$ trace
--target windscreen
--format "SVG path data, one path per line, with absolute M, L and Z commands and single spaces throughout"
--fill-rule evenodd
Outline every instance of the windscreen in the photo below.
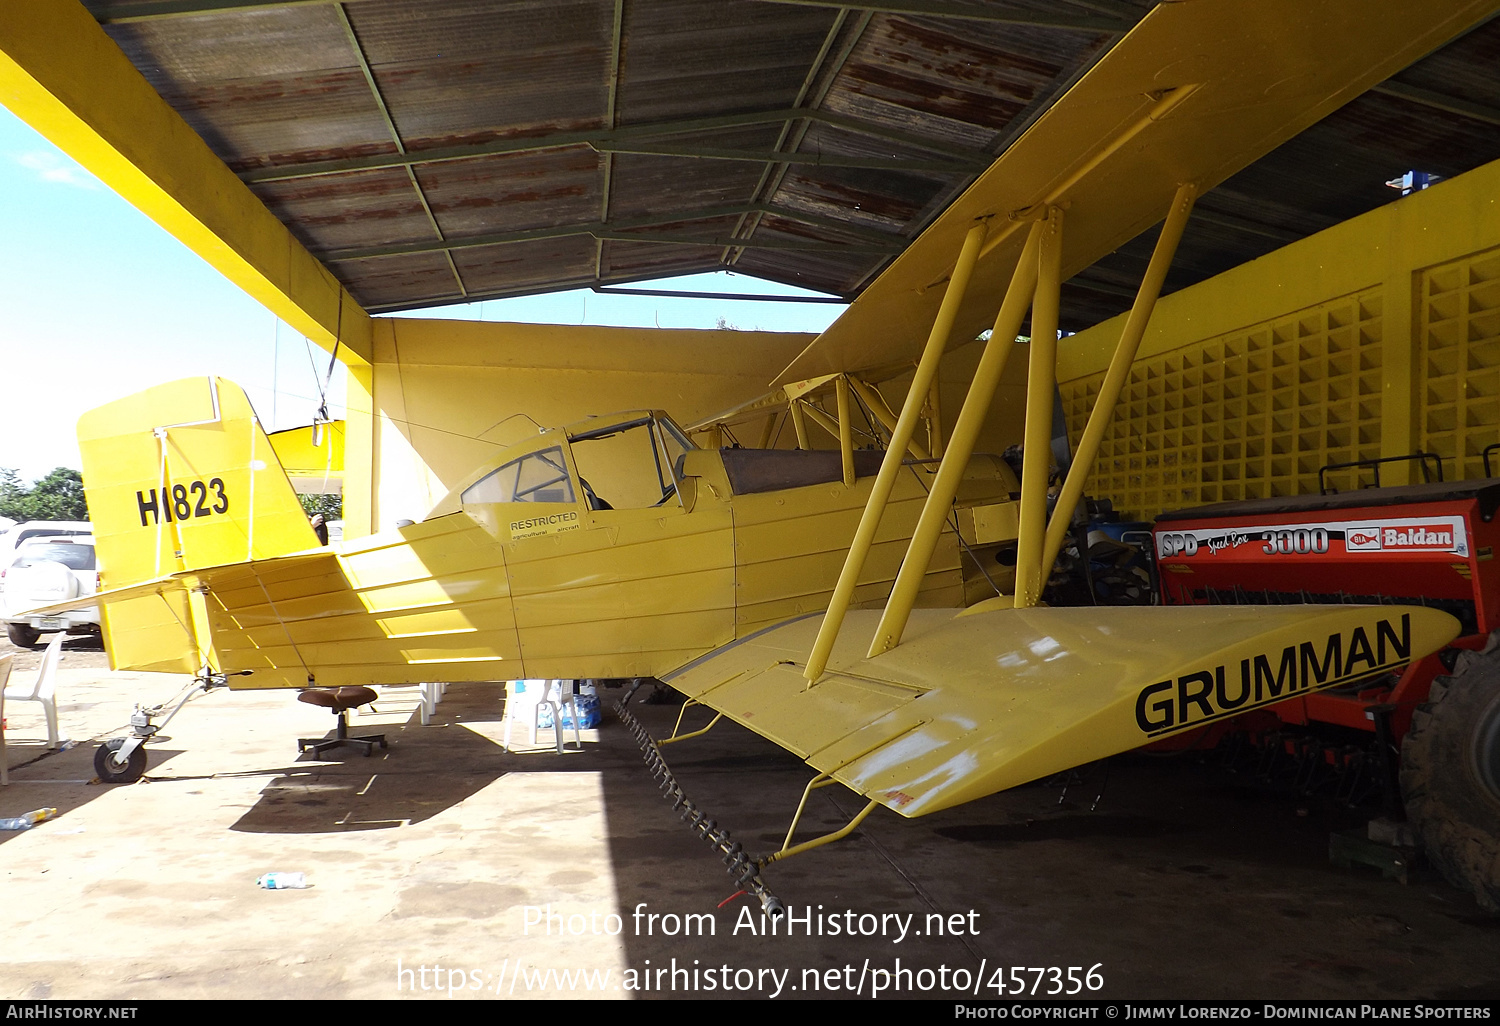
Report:
M 676 495 L 674 468 L 677 459 L 691 445 L 672 424 L 648 416 L 607 430 L 601 429 L 575 435 L 570 444 L 583 486 L 590 495 L 590 506 L 596 509 L 635 509 L 662 505 Z
M 462 492 L 461 500 L 464 504 L 528 502 L 547 503 L 569 503 L 577 501 L 560 446 L 550 447 L 527 455 L 504 465 Z

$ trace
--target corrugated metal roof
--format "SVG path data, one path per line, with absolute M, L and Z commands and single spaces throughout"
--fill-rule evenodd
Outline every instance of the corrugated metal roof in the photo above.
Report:
M 355 0 L 235 9 L 235 0 L 203 0 L 202 12 L 183 14 L 181 0 L 134 0 L 126 18 L 111 17 L 111 0 L 85 0 L 133 62 L 211 146 L 368 308 L 378 311 L 727 267 L 846 296 L 856 294 L 1148 8 L 1153 0 L 943 0 L 944 16 L 745 0 Z M 1491 22 L 1414 65 L 1237 175 L 1200 201 L 1167 285 L 1177 289 L 1397 197 L 1383 182 L 1412 168 L 1450 176 L 1500 157 L 1500 22 Z M 1079 328 L 1124 309 L 1149 255 L 1151 232 L 1082 273 L 1064 288 L 1063 322 Z

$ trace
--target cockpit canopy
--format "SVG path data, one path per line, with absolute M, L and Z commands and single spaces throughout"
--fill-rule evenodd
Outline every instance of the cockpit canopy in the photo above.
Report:
M 485 521 L 491 519 L 482 512 L 493 505 L 525 503 L 582 507 L 593 510 L 649 508 L 677 502 L 683 454 L 696 448 L 681 428 L 662 411 L 634 411 L 589 419 L 562 428 L 544 429 L 535 437 L 512 445 L 454 490 L 432 511 L 434 516 L 465 509 Z
M 461 493 L 461 504 L 526 502 L 569 503 L 576 501 L 576 495 L 561 445 L 554 445 L 512 460 L 486 475 Z

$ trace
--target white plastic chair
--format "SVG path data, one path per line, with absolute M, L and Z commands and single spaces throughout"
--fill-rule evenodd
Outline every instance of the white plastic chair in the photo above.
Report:
M 579 716 L 573 697 L 573 680 L 530 679 L 508 682 L 503 749 L 509 752 L 512 727 L 518 717 L 524 717 L 530 731 L 530 744 L 534 746 L 539 727 L 540 709 L 544 704 L 551 712 L 557 751 L 561 755 L 564 749 L 564 728 L 560 707 L 566 704 L 571 711 L 576 747 L 582 748 L 578 726 Z M 552 697 L 554 686 L 558 692 L 558 701 L 553 701 Z
M 5 686 L 4 699 L 9 702 L 22 701 L 35 701 L 42 705 L 46 717 L 48 734 L 48 748 L 55 748 L 61 743 L 55 699 L 56 675 L 62 654 L 61 650 L 64 634 L 58 633 L 46 648 L 36 679 L 30 687 L 20 686 Z
M 422 699 L 422 714 L 421 721 L 422 725 L 427 725 L 435 711 L 437 706 L 445 695 L 447 686 L 447 682 L 426 682 L 420 685 L 420 692 Z
M 391 684 L 383 685 L 383 689 L 387 691 L 394 689 L 414 687 L 418 689 L 419 703 L 419 723 L 424 726 L 429 725 L 438 704 L 445 694 L 447 684 L 443 682 L 426 682 L 418 684 Z

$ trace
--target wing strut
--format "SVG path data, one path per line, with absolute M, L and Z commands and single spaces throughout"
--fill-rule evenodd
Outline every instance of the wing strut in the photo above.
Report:
M 936 377 L 938 368 L 987 232 L 987 221 L 981 220 L 972 226 L 966 236 L 904 404 L 859 524 L 804 673 L 810 687 L 822 675 L 843 621 L 918 420 L 923 404 Z M 803 444 L 799 420 L 799 447 Z
M 1038 602 L 1133 361 L 1193 205 L 1197 188 L 1191 182 L 1178 188 L 1093 410 L 1049 524 L 1046 509 L 1056 362 L 1063 210 L 1057 206 L 1044 207 L 1045 220 L 1035 222 L 982 358 L 868 654 L 871 659 L 899 644 L 963 469 L 992 402 L 996 386 L 1028 305 L 1032 307 L 1032 338 L 1030 347 L 1014 607 L 1029 608 Z
M 809 448 L 804 418 L 804 412 L 802 406 L 798 400 L 794 398 L 789 401 L 789 409 L 797 441 L 797 449 L 804 450 Z
M 1043 582 L 1041 560 L 1046 524 L 1046 505 L 1050 464 L 1060 291 L 1062 209 L 1053 206 L 1049 211 L 1038 256 L 1038 279 L 1033 302 L 1023 448 L 1014 604 L 1018 609 L 1035 606 L 1040 598 Z M 887 649 L 898 643 L 905 618 L 895 625 Z M 977 412 L 980 419 L 987 415 L 992 395 L 983 396 L 983 409 Z M 926 560 L 924 556 L 921 569 L 925 572 Z
M 838 416 L 838 435 L 840 446 L 843 480 L 845 488 L 853 488 L 855 477 L 853 460 L 852 425 L 850 418 L 850 391 L 847 375 L 840 375 L 836 380 L 836 405 Z
M 1136 354 L 1198 193 L 1194 183 L 1179 186 L 1157 241 L 1153 254 L 1079 443 L 1073 462 L 1059 495 L 1047 530 L 1041 564 L 1044 574 L 1048 574 L 1058 555 L 1088 474 L 1094 466 L 1100 445 Z
M 870 648 L 870 658 L 897 646 L 900 639 L 955 495 L 1025 315 L 1037 289 L 1039 265 L 1038 255 L 1045 237 L 1052 234 L 1060 244 L 1060 211 L 1052 207 L 1036 211 L 1046 219 L 1034 221 L 962 408 L 947 441 L 947 447 Z M 926 393 L 925 382 L 920 390 L 915 383 L 907 401 L 921 402 Z
M 894 432 L 897 425 L 897 418 L 888 407 L 878 390 L 869 384 L 850 375 L 846 375 L 850 386 L 887 432 Z M 919 461 L 929 460 L 929 451 L 913 438 L 908 443 L 907 447 L 913 458 Z M 929 397 L 928 422 L 930 439 L 936 434 L 935 417 L 931 415 L 933 403 Z

